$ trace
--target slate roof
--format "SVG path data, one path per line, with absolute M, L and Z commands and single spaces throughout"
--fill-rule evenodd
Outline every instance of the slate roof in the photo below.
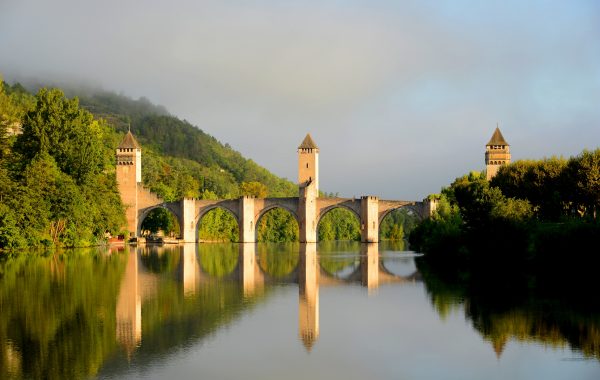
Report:
M 494 132 L 490 140 L 486 145 L 486 146 L 499 145 L 503 145 L 507 146 L 509 145 L 504 138 L 498 127 L 497 127 Z
M 141 147 L 134 137 L 130 130 L 127 133 L 121 142 L 118 147 L 120 149 L 141 149 Z
M 318 149 L 318 147 L 315 143 L 310 135 L 310 133 L 308 133 L 301 144 L 298 148 L 299 149 Z

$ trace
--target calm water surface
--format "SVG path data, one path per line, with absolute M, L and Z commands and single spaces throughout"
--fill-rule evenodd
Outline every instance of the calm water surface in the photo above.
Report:
M 547 302 L 527 302 L 527 307 L 494 306 L 494 301 L 480 304 L 444 287 L 419 271 L 419 258 L 401 245 L 339 243 L 313 245 L 211 244 L 69 252 L 65 254 L 22 255 L 0 261 L 0 379 L 42 378 L 55 379 L 309 379 L 600 379 L 600 316 L 553 309 Z

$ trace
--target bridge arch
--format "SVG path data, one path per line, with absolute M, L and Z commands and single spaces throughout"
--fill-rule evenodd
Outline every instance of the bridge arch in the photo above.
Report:
M 325 220 L 325 217 L 335 210 L 341 210 L 350 215 L 351 221 L 346 220 L 350 225 L 347 231 L 350 234 L 355 236 L 347 236 L 348 238 L 338 238 L 337 233 L 339 231 L 330 231 L 336 234 L 335 239 L 326 239 L 329 240 L 360 240 L 361 234 L 361 225 L 362 223 L 360 214 L 353 208 L 345 204 L 341 203 L 340 204 L 336 204 L 323 208 L 318 215 L 316 221 L 317 241 L 322 241 L 322 235 L 327 232 L 320 230 L 323 226 L 321 222 Z M 357 221 L 355 225 L 353 225 L 353 221 Z
M 265 220 L 265 216 L 270 213 L 274 212 L 276 210 L 283 210 L 287 214 L 291 215 L 291 221 L 289 220 L 286 222 L 294 224 L 293 228 L 295 229 L 294 235 L 295 237 L 290 240 L 282 240 L 285 241 L 297 241 L 299 237 L 300 233 L 300 221 L 296 210 L 292 210 L 292 209 L 283 204 L 272 204 L 265 207 L 258 212 L 255 216 L 255 226 L 254 230 L 255 236 L 255 241 L 261 241 L 260 237 L 261 229 L 264 228 L 262 224 Z M 275 240 L 278 241 L 283 241 L 281 240 Z
M 295 210 L 282 203 L 283 204 L 272 204 L 267 206 L 262 209 L 257 213 L 256 212 L 255 218 L 257 225 L 264 215 L 269 212 L 275 209 L 282 209 L 289 212 L 289 213 L 293 215 L 297 223 L 299 223 L 300 222 L 297 210 Z
M 200 223 L 201 219 L 209 212 L 216 209 L 220 208 L 225 210 L 229 212 L 235 219 L 239 226 L 240 222 L 239 213 L 237 209 L 233 209 L 229 204 L 231 202 L 221 202 L 219 203 L 211 204 L 211 205 L 201 208 L 196 216 L 196 224 Z
M 423 209 L 422 204 L 412 203 L 406 203 L 408 204 L 394 206 L 384 210 L 379 215 L 379 230 L 378 232 L 380 241 L 402 241 L 407 238 L 409 234 L 417 223 L 423 220 Z
M 137 236 L 142 236 L 142 226 L 144 221 L 153 210 L 162 209 L 166 210 L 172 214 L 175 218 L 178 224 L 180 237 L 182 233 L 183 221 L 180 208 L 176 204 L 168 202 L 170 203 L 163 203 L 147 207 L 143 209 L 139 210 L 138 222 L 137 231 Z
M 236 242 L 240 240 L 240 222 L 238 214 L 224 204 L 217 203 L 201 209 L 196 218 L 195 231 L 197 241 L 234 241 Z M 220 219 L 217 226 L 219 230 L 211 229 L 210 220 L 211 215 L 221 218 Z M 218 215 L 220 210 L 225 214 Z M 216 220 L 212 220 L 212 222 L 217 222 Z
M 423 210 L 421 205 L 413 203 L 410 203 L 396 207 L 389 208 L 379 214 L 379 226 L 387 216 L 394 211 L 405 209 L 413 213 L 420 222 L 424 219 L 423 214 Z
M 321 220 L 326 214 L 335 209 L 342 208 L 340 209 L 349 210 L 354 215 L 355 215 L 359 222 L 360 223 L 362 223 L 361 216 L 358 211 L 351 207 L 343 203 L 338 203 L 340 204 L 335 204 L 324 208 L 320 211 L 317 217 L 317 222 L 316 220 L 317 226 L 321 221 Z

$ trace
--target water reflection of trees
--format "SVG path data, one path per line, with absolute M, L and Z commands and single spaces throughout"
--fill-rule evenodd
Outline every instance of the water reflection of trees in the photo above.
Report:
M 258 245 L 258 258 L 260 269 L 274 279 L 282 278 L 291 274 L 298 267 L 299 254 L 299 243 L 272 243 L 270 244 L 262 244 Z
M 235 269 L 238 264 L 238 244 L 203 244 L 199 250 L 200 262 L 201 267 L 204 272 L 212 276 L 221 277 L 231 274 Z
M 320 267 L 328 274 L 334 276 L 344 273 L 348 274 L 353 272 L 360 264 L 360 257 L 355 254 L 359 252 L 361 244 L 359 242 L 351 241 L 324 241 L 319 243 L 318 250 Z
M 163 273 L 168 273 L 174 270 L 179 264 L 179 255 L 170 254 L 179 247 L 175 246 L 167 247 L 149 245 L 138 249 L 141 254 L 141 260 L 145 269 L 150 272 L 158 274 Z
M 69 379 L 86 378 L 96 373 L 108 355 L 116 349 L 115 334 L 115 300 L 118 294 L 122 275 L 126 261 L 123 256 L 105 256 L 94 250 L 71 251 L 68 255 L 54 255 L 42 256 L 25 254 L 0 262 L 0 275 L 2 283 L 0 287 L 0 374 L 8 378 L 22 378 Z
M 533 276 L 528 277 L 526 281 L 519 281 L 518 276 L 511 276 L 506 271 L 506 277 L 500 283 L 500 273 L 493 271 L 486 280 L 483 272 L 476 276 L 463 273 L 451 273 L 439 267 L 434 267 L 422 260 L 417 260 L 417 266 L 423 277 L 431 302 L 442 319 L 452 312 L 463 312 L 483 338 L 489 342 L 496 353 L 500 357 L 507 342 L 511 340 L 522 342 L 535 342 L 557 348 L 564 347 L 566 343 L 574 350 L 581 351 L 585 356 L 600 359 L 600 305 L 595 294 L 586 293 L 586 289 L 572 289 L 566 292 L 550 294 L 535 285 L 538 280 Z M 556 279 L 567 287 L 568 278 Z

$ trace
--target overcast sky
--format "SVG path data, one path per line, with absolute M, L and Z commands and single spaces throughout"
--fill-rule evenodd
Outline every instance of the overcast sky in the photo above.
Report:
M 484 169 L 484 147 L 498 122 L 515 159 L 562 155 L 566 157 L 600 146 L 600 1 L 499 1 L 493 6 L 491 1 L 302 1 L 97 0 L 0 0 L 0 70 L 8 81 L 25 77 L 56 81 L 81 81 L 136 97 L 144 96 L 203 129 L 278 175 L 296 181 L 296 148 L 309 131 L 320 148 L 320 189 L 351 197 L 369 194 L 395 199 L 421 199 L 468 171 Z

